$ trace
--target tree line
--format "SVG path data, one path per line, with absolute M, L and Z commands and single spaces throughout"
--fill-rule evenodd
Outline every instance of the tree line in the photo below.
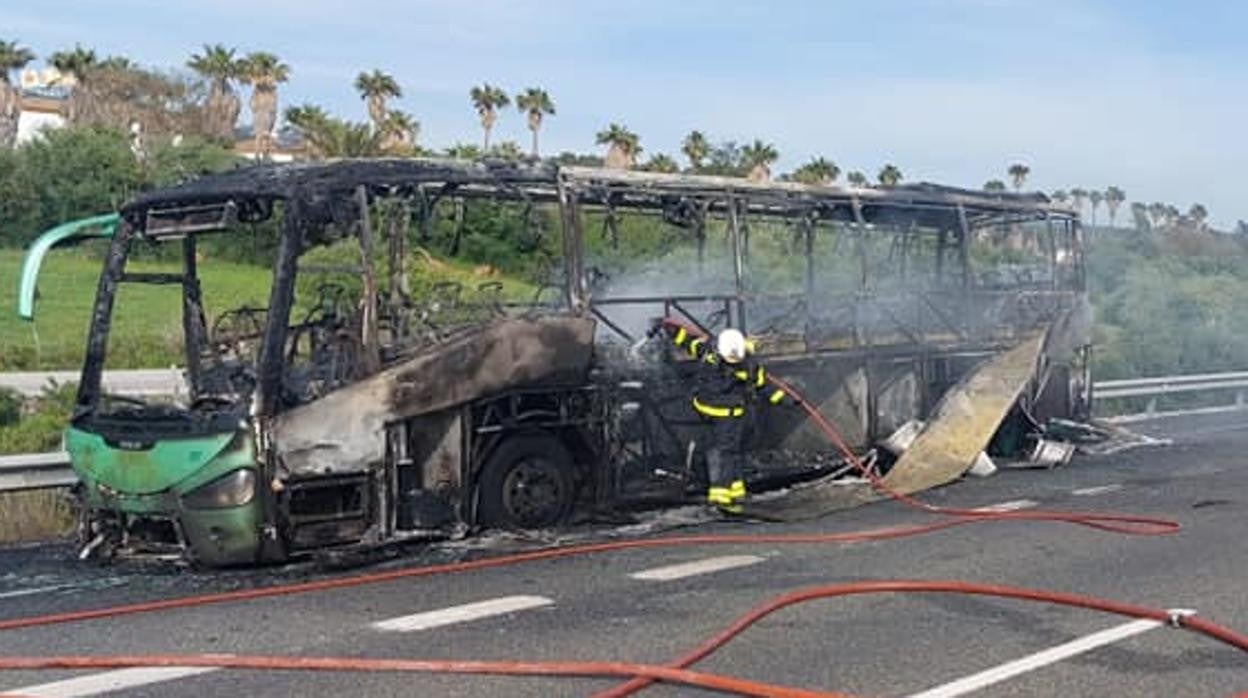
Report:
M 1162 230 L 1166 231 L 1209 232 L 1209 212 L 1206 206 L 1198 202 L 1190 205 L 1185 212 L 1175 205 L 1162 202 L 1145 203 L 1136 201 L 1130 204 L 1129 210 L 1132 217 L 1132 227 L 1140 231 Z M 1047 195 L 1052 201 L 1069 206 L 1082 215 L 1088 213 L 1091 226 L 1098 226 L 1098 215 L 1103 204 L 1108 214 L 1110 228 L 1117 227 L 1117 217 L 1127 198 L 1125 191 L 1118 186 L 1112 185 L 1102 189 L 1075 187 L 1067 189 L 1056 189 Z M 1006 172 L 1015 191 L 1021 191 L 1031 171 L 1025 163 L 1012 163 Z M 1007 192 L 1006 183 L 1000 179 L 990 179 L 982 187 L 987 192 Z M 1240 235 L 1248 235 L 1248 222 L 1239 219 L 1233 232 Z
M 198 134 L 231 146 L 242 107 L 241 87 L 250 87 L 251 132 L 261 157 L 274 150 L 273 135 L 279 126 L 279 86 L 290 79 L 292 68 L 273 53 L 262 51 L 244 53 L 222 44 L 211 44 L 192 54 L 185 64 L 195 78 L 143 68 L 124 56 L 102 56 L 80 45 L 49 55 L 48 62 L 58 70 L 70 95 L 65 115 L 71 125 L 105 125 L 127 130 L 137 123 L 145 134 Z M 323 107 L 309 102 L 280 111 L 283 124 L 302 135 L 310 158 L 432 154 L 437 152 L 417 145 L 420 123 L 411 114 L 391 107 L 389 101 L 403 96 L 403 90 L 394 75 L 377 69 L 360 72 L 352 85 L 366 105 L 368 123 L 358 123 L 330 115 Z M 712 143 L 702 131 L 692 130 L 680 145 L 687 164 L 682 168 L 671 155 L 659 152 L 640 162 L 643 150 L 639 136 L 622 124 L 612 122 L 596 133 L 596 144 L 607 147 L 603 156 L 563 152 L 553 158 L 562 162 L 662 172 L 682 171 L 769 180 L 780 156 L 775 145 L 758 138 L 744 144 L 728 141 Z M 556 114 L 555 102 L 547 90 L 533 85 L 513 94 L 487 81 L 468 90 L 469 104 L 477 114 L 482 132 L 481 145 L 457 143 L 443 149 L 440 154 L 458 157 L 524 158 L 526 151 L 513 141 L 492 143 L 493 128 L 505 109 L 513 105 L 525 119 L 532 139 L 526 156 L 540 158 L 540 134 L 546 119 Z M 20 99 L 10 77 L 36 59 L 35 53 L 13 41 L 0 41 L 0 145 L 11 144 L 16 131 Z M 824 157 L 815 157 L 780 179 L 828 185 L 838 180 L 842 168 Z M 853 186 L 895 186 L 904 179 L 901 169 L 888 162 L 870 178 L 862 171 L 847 172 L 846 181 Z
M 80 45 L 52 53 L 47 60 L 61 74 L 69 93 L 65 116 L 71 125 L 137 129 L 131 140 L 193 134 L 232 148 L 242 105 L 241 88 L 250 87 L 251 132 L 260 158 L 272 152 L 279 123 L 279 87 L 290 79 L 292 68 L 267 50 L 242 53 L 223 44 L 210 44 L 191 54 L 185 64 L 195 78 L 143 68 L 124 56 L 102 56 Z M 456 143 L 437 152 L 418 144 L 420 122 L 410 113 L 393 108 L 390 102 L 403 96 L 402 86 L 392 74 L 376 69 L 358 73 L 352 86 L 366 105 L 367 122 L 359 123 L 330 115 L 322 106 L 307 102 L 280 111 L 282 126 L 298 133 L 310 158 L 433 155 L 472 159 L 485 156 L 516 159 L 526 157 L 526 151 L 514 141 L 493 142 L 492 135 L 499 118 L 512 105 L 526 120 L 531 139 L 527 157 L 540 158 L 540 134 L 547 119 L 556 115 L 556 103 L 545 88 L 534 86 L 512 93 L 487 81 L 470 89 L 467 96 L 482 131 L 480 144 Z M 552 158 L 559 163 L 741 177 L 767 182 L 780 155 L 773 143 L 757 138 L 743 145 L 733 141 L 712 142 L 701 130 L 691 130 L 680 143 L 683 165 L 667 153 L 657 152 L 642 161 L 643 148 L 639 134 L 614 121 L 596 133 L 595 143 L 606 148 L 604 155 L 562 152 Z M 21 99 L 10 77 L 36 59 L 34 52 L 15 41 L 0 40 L 0 146 L 13 143 Z M 1204 204 L 1194 203 L 1184 211 L 1165 202 L 1133 202 L 1129 208 L 1135 228 L 1206 231 L 1210 214 Z M 1094 227 L 1103 206 L 1114 228 L 1127 195 L 1118 185 L 1101 188 L 1074 187 L 1050 192 L 1049 199 L 1087 214 Z M 842 167 L 826 157 L 816 156 L 777 179 L 828 186 L 841 180 Z M 871 176 L 861 170 L 846 171 L 844 181 L 852 187 L 895 186 L 905 180 L 901 168 L 887 162 Z M 1015 191 L 1022 191 L 1031 170 L 1025 163 L 1012 163 L 1005 173 Z M 1007 191 L 1004 179 L 991 179 L 982 186 L 986 192 Z M 1248 224 L 1240 220 L 1235 231 L 1248 235 Z

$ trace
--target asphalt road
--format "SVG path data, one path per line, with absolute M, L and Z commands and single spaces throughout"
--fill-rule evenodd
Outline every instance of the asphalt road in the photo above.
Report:
M 1113 510 L 1178 519 L 1185 527 L 1178 536 L 1144 539 L 1058 524 L 987 523 L 902 540 L 840 545 L 735 545 L 610 553 L 445 576 L 407 579 L 337 590 L 0 633 L 0 654 L 226 653 L 407 658 L 669 661 L 726 625 L 735 615 L 773 595 L 807 586 L 852 580 L 901 578 L 958 579 L 1069 591 L 1164 608 L 1188 608 L 1240 631 L 1248 631 L 1248 415 L 1235 413 L 1133 425 L 1138 430 L 1175 438 L 1175 444 L 1077 460 L 1056 471 L 1009 471 L 924 494 L 924 499 L 944 505 Z M 1116 616 L 1004 600 L 928 595 L 849 598 L 814 602 L 773 615 L 699 665 L 700 669 L 759 680 L 864 695 L 1101 696 L 1105 695 L 1224 696 L 1248 689 L 1248 655 L 1182 631 L 1136 624 Z M 444 677 L 404 674 L 271 673 L 221 670 L 190 675 L 168 672 L 0 672 L 0 690 L 30 695 L 94 695 L 127 680 L 126 696 L 442 695 L 583 696 L 615 682 L 573 679 Z M 68 563 L 63 546 L 0 549 L 0 619 L 358 572 L 327 573 L 307 564 L 272 570 L 203 574 L 171 569 Z M 923 522 L 929 517 L 887 502 L 801 524 L 701 523 L 697 532 L 824 532 Z M 376 570 L 478 555 L 521 543 L 497 538 L 480 543 L 439 546 L 368 568 Z M 1004 667 L 1015 674 L 977 690 L 951 683 Z M 694 695 L 694 690 L 657 686 L 646 695 Z

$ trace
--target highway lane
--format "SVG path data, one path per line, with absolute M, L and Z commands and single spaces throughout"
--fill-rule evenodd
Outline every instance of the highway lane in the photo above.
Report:
M 342 590 L 0 634 L 0 653 L 209 652 L 363 656 L 668 661 L 764 598 L 800 587 L 854 579 L 948 578 L 1052 588 L 1164 607 L 1191 608 L 1242 631 L 1248 630 L 1248 600 L 1243 592 L 1248 543 L 1247 421 L 1241 413 L 1134 426 L 1177 439 L 1173 446 L 1135 450 L 1108 457 L 1079 458 L 1067 468 L 1046 472 L 1012 471 L 928 493 L 924 498 L 945 505 L 1110 509 L 1177 518 L 1186 528 L 1177 538 L 1133 538 L 1055 524 L 995 523 L 965 527 L 923 537 L 864 544 L 811 546 L 742 545 L 639 551 L 551 561 L 452 576 L 403 580 Z M 1225 695 L 1248 688 L 1248 658 L 1224 647 L 1168 628 L 1122 628 L 1128 619 L 1014 602 L 954 597 L 910 596 L 827 600 L 782 612 L 758 625 L 700 667 L 750 678 L 872 695 L 958 695 L 956 682 L 1003 667 L 1023 670 L 973 695 Z M 0 675 L 0 688 L 60 695 L 95 691 L 115 680 L 154 681 L 126 689 L 124 695 L 188 695 L 241 690 L 253 695 L 352 693 L 367 695 L 582 695 L 611 682 L 564 680 L 214 671 L 187 676 L 90 672 L 12 672 Z M 142 576 L 129 569 L 67 566 L 47 547 L 0 552 L 0 618 L 319 576 L 309 566 L 211 575 L 172 573 Z M 927 516 L 884 503 L 802 524 L 706 523 L 698 531 L 829 531 L 925 521 Z M 416 556 L 422 562 L 463 555 L 453 549 L 429 549 Z M 5 598 L 2 594 L 62 584 L 66 587 Z M 1047 663 L 1055 649 L 1073 645 L 1072 654 Z M 659 687 L 651 695 L 685 695 L 690 691 Z M 1125 636 L 1078 651 L 1110 632 Z M 87 676 L 89 683 L 46 685 Z

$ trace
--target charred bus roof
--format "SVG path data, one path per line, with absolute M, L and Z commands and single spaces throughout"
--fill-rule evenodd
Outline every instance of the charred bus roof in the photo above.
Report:
M 299 198 L 307 205 L 306 215 L 328 221 L 362 186 L 375 194 L 476 198 L 530 202 L 558 202 L 562 193 L 582 206 L 671 213 L 695 203 L 708 212 L 724 209 L 734 200 L 746 213 L 784 218 L 817 217 L 824 220 L 884 224 L 908 223 L 937 228 L 1028 220 L 1077 220 L 1077 213 L 1039 193 L 986 192 L 927 183 L 861 188 L 801 184 L 794 182 L 760 182 L 728 177 L 640 172 L 519 161 L 514 160 L 382 159 L 349 159 L 311 163 L 260 164 L 211 175 L 139 195 L 124 206 L 121 214 L 147 236 L 168 232 L 184 233 L 268 218 L 274 202 Z

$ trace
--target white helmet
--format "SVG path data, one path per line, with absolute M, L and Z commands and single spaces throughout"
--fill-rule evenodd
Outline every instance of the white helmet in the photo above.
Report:
M 747 351 L 747 342 L 745 337 L 738 329 L 728 328 L 719 333 L 716 340 L 716 353 L 728 363 L 738 363 L 746 357 Z

